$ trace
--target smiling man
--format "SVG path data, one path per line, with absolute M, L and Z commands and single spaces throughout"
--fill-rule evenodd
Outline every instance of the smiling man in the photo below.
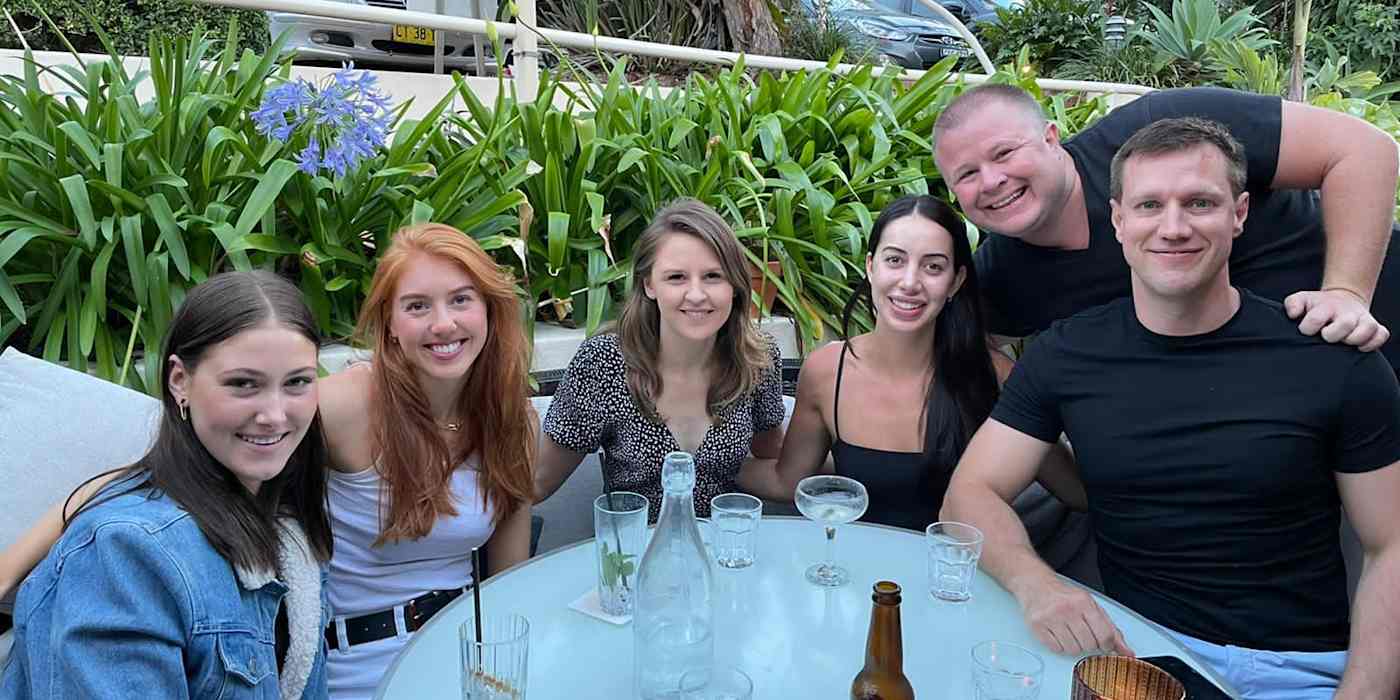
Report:
M 1281 305 L 1231 284 L 1230 254 L 1253 212 L 1242 148 L 1219 123 L 1184 117 L 1156 122 L 1129 138 L 1111 162 L 1111 219 L 1130 273 L 1131 296 L 1057 322 L 1032 343 L 1008 380 L 993 414 L 972 439 L 953 477 L 941 516 L 981 527 L 986 537 L 981 565 L 1016 597 L 1035 636 L 1058 653 L 1077 654 L 1100 649 L 1131 653 L 1130 646 L 1088 594 L 1061 581 L 1036 555 L 1008 501 L 1035 478 L 1036 467 L 1063 431 L 1075 446 L 1107 594 L 1170 630 L 1241 693 L 1250 699 L 1395 698 L 1400 683 L 1400 517 L 1400 385 L 1382 356 L 1298 333 Z M 1350 617 L 1343 560 L 1336 534 L 1344 506 L 1365 550 L 1365 565 Z
M 1117 109 L 1070 140 L 1061 142 L 1057 127 L 1046 120 L 1036 99 L 1017 86 L 984 84 L 964 92 L 942 112 L 934 128 L 936 163 L 968 219 L 987 235 L 975 253 L 991 333 L 1019 338 L 1046 329 L 1052 322 L 1129 294 L 1129 276 L 1110 221 L 1109 163 L 1119 146 L 1144 125 L 1163 118 L 1195 116 L 1221 122 L 1243 143 L 1248 167 L 1245 188 L 1251 195 L 1251 214 L 1234 246 L 1230 264 L 1234 281 L 1262 297 L 1282 302 L 1302 333 L 1371 350 L 1381 348 L 1392 365 L 1400 366 L 1400 341 L 1388 343 L 1388 325 L 1400 324 L 1400 242 L 1391 242 L 1399 157 L 1394 141 L 1381 130 L 1346 114 L 1264 96 L 1214 88 L 1156 91 Z

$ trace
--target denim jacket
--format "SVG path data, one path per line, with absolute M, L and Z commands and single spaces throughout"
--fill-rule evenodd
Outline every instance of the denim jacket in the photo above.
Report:
M 0 698 L 126 698 L 275 699 L 280 697 L 274 633 L 277 610 L 288 588 L 276 579 L 251 589 L 242 584 L 233 566 L 213 549 L 192 517 L 168 496 L 151 497 L 151 491 L 142 489 L 115 497 L 80 515 L 19 589 L 14 614 L 15 643 L 0 682 Z M 324 640 L 320 640 L 302 698 L 314 700 L 327 698 Z M 320 630 L 327 622 L 322 567 Z

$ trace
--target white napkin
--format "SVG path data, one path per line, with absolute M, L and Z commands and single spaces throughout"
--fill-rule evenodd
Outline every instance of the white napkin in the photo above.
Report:
M 568 607 L 572 609 L 600 620 L 619 626 L 628 624 L 632 620 L 632 615 L 611 615 L 601 608 L 600 598 L 597 589 L 590 589 L 579 598 L 571 603 Z

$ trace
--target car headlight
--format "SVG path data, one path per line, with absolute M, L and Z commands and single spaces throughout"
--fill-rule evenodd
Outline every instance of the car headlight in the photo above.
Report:
M 870 37 L 881 40 L 900 42 L 909 40 L 912 36 L 910 32 L 887 25 L 866 20 L 856 20 L 855 25 L 862 33 Z

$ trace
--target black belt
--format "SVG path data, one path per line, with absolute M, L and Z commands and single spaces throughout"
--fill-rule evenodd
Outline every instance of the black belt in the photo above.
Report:
M 468 589 L 455 589 L 431 591 L 393 608 L 354 617 L 343 618 L 349 647 L 398 635 L 398 627 L 395 620 L 397 609 L 402 609 L 406 632 L 414 632 L 421 628 L 430 618 Z M 332 619 L 325 632 L 328 647 L 333 650 L 338 649 L 337 619 Z

